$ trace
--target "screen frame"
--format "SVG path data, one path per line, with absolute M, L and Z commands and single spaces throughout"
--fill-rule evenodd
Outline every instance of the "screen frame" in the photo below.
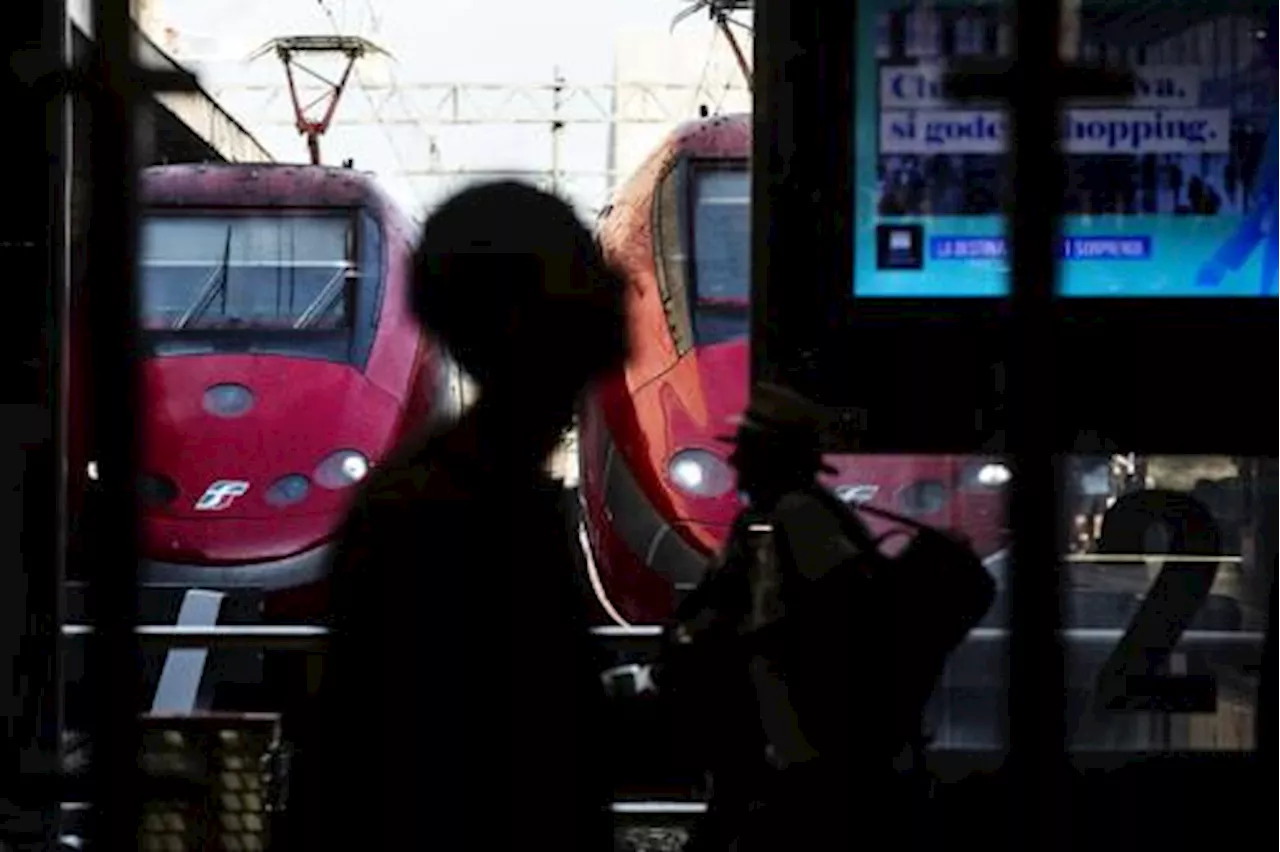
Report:
M 752 172 L 752 381 L 780 381 L 840 410 L 839 422 L 825 438 L 832 452 L 1000 452 L 1003 447 L 1004 420 L 999 377 L 1015 322 L 1010 297 L 908 298 L 857 295 L 851 284 L 854 266 L 855 63 L 857 3 L 784 4 L 756 2 Z M 1053 300 L 1049 346 L 1070 357 L 1058 358 L 1051 380 L 1066 389 L 1081 372 L 1105 377 L 1090 396 L 1074 392 L 1052 441 L 1065 453 L 1078 448 L 1081 434 L 1101 435 L 1110 444 L 1153 452 L 1215 452 L 1274 457 L 1280 425 L 1272 395 L 1277 384 L 1277 301 L 1268 297 L 1058 297 Z M 1184 401 L 1190 376 L 1212 386 L 1213 404 L 1189 406 Z M 787 287 L 785 270 L 803 265 L 808 271 L 806 289 Z M 850 365 L 861 359 L 895 368 L 866 371 L 851 381 Z M 1170 358 L 1186 359 L 1188 366 L 1169 368 Z

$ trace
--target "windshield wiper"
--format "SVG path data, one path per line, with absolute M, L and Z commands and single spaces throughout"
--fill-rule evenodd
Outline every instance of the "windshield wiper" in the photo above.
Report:
M 192 322 L 202 316 L 219 292 L 223 291 L 227 283 L 229 275 L 229 260 L 231 241 L 231 226 L 227 230 L 223 256 L 219 267 L 212 272 L 202 285 L 195 301 L 171 327 L 174 330 L 182 330 Z
M 293 326 L 295 330 L 310 328 L 321 317 L 326 313 L 338 296 L 342 293 L 349 270 L 346 266 L 338 270 L 324 286 L 317 296 L 298 317 Z

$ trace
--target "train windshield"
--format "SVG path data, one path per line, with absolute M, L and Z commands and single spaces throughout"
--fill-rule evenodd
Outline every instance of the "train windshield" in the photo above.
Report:
M 143 217 L 140 251 L 140 321 L 145 330 L 176 332 L 235 330 L 335 332 L 352 325 L 354 287 L 356 278 L 355 219 L 351 216 L 308 212 L 283 215 L 220 215 L 153 213 Z
M 749 172 L 744 168 L 699 169 L 695 172 L 693 215 L 693 322 L 697 344 L 712 344 L 748 336 L 749 330 L 750 260 Z

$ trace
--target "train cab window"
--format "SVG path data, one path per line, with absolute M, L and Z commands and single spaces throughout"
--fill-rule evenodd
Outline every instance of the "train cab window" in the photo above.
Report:
M 316 216 L 192 216 L 153 214 L 147 217 L 143 228 L 142 321 L 146 328 L 193 329 L 257 328 L 268 329 L 287 328 L 329 330 L 347 325 L 350 296 L 346 283 L 353 271 L 353 229 L 350 217 Z
M 345 211 L 336 213 L 321 211 L 276 215 L 152 211 L 143 216 L 140 245 L 140 321 L 161 355 L 216 349 L 256 351 L 331 349 L 334 355 L 349 355 L 362 297 L 359 255 L 360 219 Z
M 684 355 L 693 345 L 692 317 L 689 310 L 687 285 L 689 277 L 685 235 L 685 178 L 688 172 L 688 164 L 681 163 L 669 169 L 661 179 L 652 212 L 652 227 L 657 262 L 655 266 L 656 279 L 677 354 Z
M 693 284 L 691 294 L 695 338 L 700 346 L 744 338 L 749 334 L 750 255 L 749 172 L 744 168 L 701 168 L 694 171 L 692 207 Z

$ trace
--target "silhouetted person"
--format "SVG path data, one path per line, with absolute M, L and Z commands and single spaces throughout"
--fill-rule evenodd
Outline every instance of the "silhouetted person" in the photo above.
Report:
M 622 287 L 568 204 L 518 183 L 502 182 L 469 189 L 451 198 L 427 221 L 415 261 L 414 311 L 479 385 L 481 397 L 456 425 L 411 442 L 374 470 L 350 513 L 333 570 L 333 636 L 316 713 L 310 714 L 289 807 L 302 849 L 442 848 L 510 850 L 534 844 L 564 850 L 603 850 L 611 847 L 606 749 L 600 731 L 606 698 L 561 510 L 563 490 L 545 474 L 546 462 L 571 420 L 577 398 L 589 380 L 624 363 L 627 350 Z
M 675 699 L 703 705 L 688 716 L 704 719 L 705 754 L 712 781 L 712 805 L 687 849 L 691 852 L 880 847 L 887 841 L 912 848 L 920 837 L 918 788 L 894 764 L 899 756 L 920 756 L 924 708 L 948 654 L 991 605 L 995 585 L 971 549 L 935 531 L 919 528 L 901 553 L 886 558 L 863 521 L 816 480 L 824 465 L 819 440 L 830 413 L 785 388 L 764 384 L 755 389 L 730 458 L 749 503 L 733 522 L 724 553 L 678 610 L 658 684 Z
M 859 522 L 814 479 L 825 467 L 816 443 L 818 423 L 813 405 L 783 389 L 766 385 L 753 391 L 752 404 L 732 441 L 737 445 L 730 457 L 747 504 L 735 519 L 724 550 L 697 589 L 681 605 L 675 621 L 693 635 L 690 645 L 702 658 L 697 674 L 682 672 L 675 656 L 660 678 L 673 689 L 685 689 L 683 700 L 705 706 L 701 748 L 710 769 L 711 798 L 708 816 L 697 826 L 689 851 L 847 848 L 860 823 L 875 838 L 892 796 L 894 733 L 888 727 L 883 679 L 860 663 L 867 647 L 855 647 L 856 600 L 843 593 L 867 534 L 848 535 L 847 525 Z M 877 701 L 850 701 L 854 683 Z
M 1187 204 L 1179 206 L 1177 213 L 1181 215 L 1216 215 L 1220 206 L 1220 200 L 1215 190 L 1201 178 L 1197 176 L 1190 179 L 1187 188 Z

